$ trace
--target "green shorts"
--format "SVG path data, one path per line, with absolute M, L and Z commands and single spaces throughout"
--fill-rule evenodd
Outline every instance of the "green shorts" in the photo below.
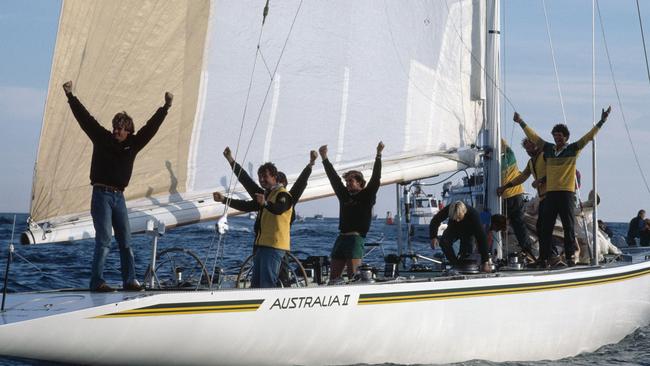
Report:
M 364 238 L 359 235 L 339 235 L 335 243 L 331 253 L 331 259 L 361 259 L 364 254 L 364 246 L 365 242 Z

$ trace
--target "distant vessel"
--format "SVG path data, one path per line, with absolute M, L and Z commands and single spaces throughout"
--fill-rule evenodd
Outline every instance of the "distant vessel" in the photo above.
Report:
M 427 194 L 423 189 L 424 182 L 416 181 L 405 188 L 406 201 L 408 204 L 407 208 L 409 213 L 407 220 L 409 227 L 409 232 L 412 237 L 419 239 L 424 239 L 428 240 L 429 236 L 429 225 L 433 217 L 443 206 L 442 200 L 437 199 L 434 194 Z M 439 229 L 441 234 L 446 226 Z
M 385 222 L 386 225 L 394 225 L 393 215 L 392 215 L 391 211 L 387 211 Z
M 324 218 L 325 217 L 321 214 L 315 214 L 313 218 L 317 220 L 323 220 Z

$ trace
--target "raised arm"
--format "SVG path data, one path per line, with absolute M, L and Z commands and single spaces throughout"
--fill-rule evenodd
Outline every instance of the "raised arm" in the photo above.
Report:
M 89 113 L 85 107 L 72 92 L 73 85 L 72 81 L 68 81 L 62 85 L 72 112 L 76 120 L 82 129 L 93 142 L 98 142 L 101 138 L 111 137 L 111 132 L 100 125 L 96 119 Z
M 340 178 L 331 163 L 328 159 L 327 154 L 328 150 L 327 145 L 324 145 L 319 148 L 319 153 L 322 159 L 322 162 L 326 173 L 332 187 L 339 200 L 344 200 L 348 197 L 348 193 Z
M 234 159 L 231 152 L 230 148 L 227 146 L 224 150 L 223 154 L 229 163 L 232 169 L 238 180 L 242 185 L 251 197 L 254 198 L 256 193 L 264 193 L 264 191 L 248 174 Z
M 291 195 L 294 205 L 298 202 L 301 196 L 306 188 L 308 179 L 312 171 L 312 168 L 318 155 L 313 149 L 310 153 L 310 159 L 308 164 L 303 170 L 296 181 L 294 183 L 289 191 Z
M 606 121 L 611 111 L 611 106 L 609 106 L 607 110 L 603 109 L 601 113 L 601 118 L 597 124 L 593 128 L 577 141 L 575 143 L 577 150 L 581 150 L 585 146 L 591 141 L 592 141 L 595 136 Z
M 518 112 L 514 112 L 513 121 L 519 124 L 522 128 L 526 136 L 536 145 L 540 148 L 543 148 L 546 143 L 546 141 L 539 137 L 537 133 L 531 128 L 527 125 L 521 117 Z
M 173 94 L 169 92 L 166 92 L 164 98 L 165 102 L 163 106 L 157 109 L 153 116 L 142 126 L 134 136 L 134 147 L 139 150 L 143 148 L 155 135 L 167 115 L 169 108 L 171 108 L 173 99 Z
M 383 150 L 385 146 L 381 140 L 377 145 L 376 152 L 376 156 L 371 177 L 367 185 L 366 184 L 366 189 L 371 193 L 376 193 L 378 190 L 380 185 L 381 171 L 382 165 L 381 158 Z

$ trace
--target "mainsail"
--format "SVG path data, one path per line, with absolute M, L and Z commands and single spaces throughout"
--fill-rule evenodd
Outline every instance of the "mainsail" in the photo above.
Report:
M 126 191 L 133 231 L 142 231 L 150 218 L 170 227 L 215 218 L 225 213 L 223 205 L 213 202 L 210 192 L 218 190 L 245 196 L 241 187 L 229 184 L 235 179 L 221 153 L 226 145 L 238 152 L 236 157 L 248 171 L 266 161 L 272 161 L 293 181 L 308 161 L 308 151 L 327 143 L 336 168 L 370 171 L 377 141 L 385 142 L 382 184 L 411 180 L 475 165 L 475 151 L 469 147 L 477 143 L 485 117 L 485 5 L 479 0 L 411 1 L 407 8 L 402 2 L 352 1 L 271 1 L 267 18 L 262 23 L 265 1 L 99 1 L 67 0 L 63 3 L 34 178 L 30 230 L 23 237 L 23 242 L 40 243 L 93 237 L 94 233 L 88 211 L 90 197 L 89 168 L 92 146 L 71 115 L 60 84 L 73 79 L 76 94 L 99 121 L 109 128 L 113 114 L 126 109 L 136 120 L 136 129 L 162 104 L 164 91 L 175 93 L 174 105 L 156 137 L 137 157 L 131 182 Z M 322 169 L 317 164 L 302 201 L 333 194 Z

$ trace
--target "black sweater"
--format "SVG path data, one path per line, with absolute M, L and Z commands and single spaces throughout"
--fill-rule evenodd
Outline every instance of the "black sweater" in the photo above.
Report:
M 112 132 L 101 126 L 76 97 L 71 92 L 68 96 L 68 102 L 74 116 L 82 129 L 93 142 L 93 150 L 90 173 L 91 184 L 98 183 L 115 187 L 122 190 L 129 184 L 136 155 L 154 136 L 167 115 L 168 107 L 160 107 L 144 126 L 135 134 L 131 134 L 121 143 L 114 138 Z
M 463 219 L 459 222 L 451 221 L 448 222 L 448 228 L 453 227 L 460 232 L 473 235 L 476 239 L 478 245 L 484 245 L 487 249 L 487 236 L 481 224 L 479 212 L 471 206 L 467 206 L 467 211 Z M 436 214 L 432 219 L 429 226 L 430 238 L 436 238 L 440 224 L 445 220 L 448 219 L 450 206 L 446 206 Z
M 372 216 L 372 208 L 376 201 L 376 195 L 380 185 L 381 169 L 381 156 L 376 157 L 371 178 L 364 189 L 355 194 L 349 193 L 331 163 L 328 159 L 323 160 L 323 164 L 328 178 L 339 201 L 339 229 L 341 233 L 354 232 L 358 232 L 361 236 L 365 237 L 370 227 Z
M 255 194 L 257 193 L 261 194 L 265 192 L 248 174 L 238 163 L 234 162 L 230 165 L 235 175 L 238 176 L 238 180 L 253 199 L 251 200 L 246 200 L 230 199 L 230 207 L 243 212 L 247 212 L 258 211 L 260 208 L 255 199 Z M 292 206 L 295 206 L 306 188 L 308 179 L 312 171 L 311 165 L 308 164 L 303 170 L 289 191 L 291 198 Z M 293 223 L 295 219 L 295 209 L 292 213 L 291 222 Z

